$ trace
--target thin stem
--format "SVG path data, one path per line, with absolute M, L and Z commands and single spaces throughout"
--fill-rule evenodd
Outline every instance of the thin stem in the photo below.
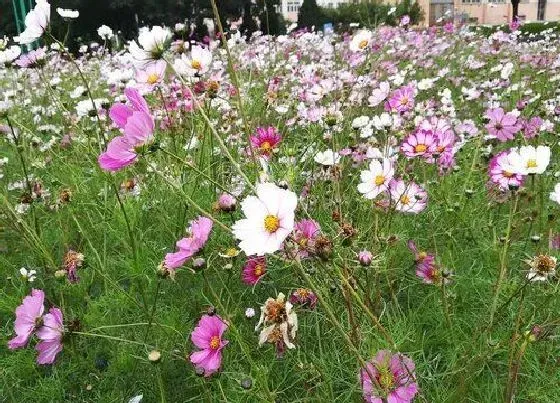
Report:
M 513 219 L 517 209 L 519 199 L 519 195 L 516 194 L 514 202 L 511 207 L 509 216 L 507 229 L 501 256 L 500 259 L 500 269 L 498 278 L 496 283 L 494 295 L 490 312 L 490 316 L 489 320 L 488 329 L 492 327 L 500 293 L 502 285 L 506 275 L 507 269 L 507 256 L 509 248 Z

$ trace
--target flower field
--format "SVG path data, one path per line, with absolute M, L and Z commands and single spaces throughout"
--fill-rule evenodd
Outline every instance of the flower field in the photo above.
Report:
M 382 403 L 435 402 L 557 402 L 560 391 L 560 284 L 556 270 L 560 247 L 560 91 L 560 51 L 556 34 L 521 35 L 515 26 L 486 36 L 471 27 L 413 28 L 404 18 L 399 26 L 327 35 L 296 30 L 282 36 L 255 35 L 248 41 L 234 32 L 190 43 L 179 28 L 147 27 L 121 51 L 106 46 L 114 34 L 108 26 L 99 28 L 99 44 L 85 45 L 75 55 L 47 28 L 51 18 L 75 19 L 72 10 L 52 11 L 46 0 L 38 0 L 20 36 L 0 41 L 0 76 L 1 294 L 0 401 L 13 402 L 365 402 Z M 32 50 L 19 45 L 41 43 Z

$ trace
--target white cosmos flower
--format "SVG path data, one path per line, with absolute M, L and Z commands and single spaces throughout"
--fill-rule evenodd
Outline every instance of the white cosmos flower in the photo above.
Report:
M 360 52 L 366 50 L 369 46 L 371 42 L 372 38 L 372 32 L 367 30 L 360 30 L 355 34 L 350 43 L 349 49 L 354 52 Z
M 555 186 L 554 191 L 550 193 L 550 200 L 554 201 L 559 204 L 560 204 L 560 183 L 557 183 Z
M 361 182 L 358 186 L 358 191 L 363 194 L 366 199 L 373 199 L 383 192 L 387 191 L 389 188 L 389 184 L 394 175 L 394 170 L 392 162 L 388 159 L 383 159 L 382 163 L 376 159 L 370 162 L 369 169 L 361 172 Z
M 36 6 L 25 16 L 25 30 L 20 35 L 13 38 L 15 42 L 22 44 L 30 44 L 42 36 L 50 21 L 50 4 L 45 0 L 36 0 Z
M 193 76 L 197 73 L 202 74 L 208 71 L 211 65 L 212 59 L 212 55 L 211 51 L 198 45 L 193 46 L 189 55 L 183 54 L 181 58 L 174 61 L 174 68 L 177 73 L 186 76 Z
M 74 19 L 79 17 L 79 11 L 75 10 L 68 9 L 64 9 L 59 7 L 59 8 L 56 9 L 57 12 L 61 17 L 69 19 Z
M 159 26 L 154 26 L 151 30 L 146 27 L 140 29 L 140 32 L 137 41 L 131 41 L 129 44 L 129 51 L 136 63 L 141 66 L 153 60 L 161 59 L 166 48 L 171 38 L 171 33 L 169 29 Z
M 36 276 L 36 270 L 28 270 L 24 267 L 20 268 L 20 273 L 23 279 L 27 280 L 28 282 L 32 282 L 35 280 Z
M 315 162 L 325 166 L 329 166 L 334 165 L 339 163 L 341 157 L 339 153 L 335 152 L 331 149 L 328 149 L 323 152 L 317 152 L 314 158 Z
M 256 186 L 256 196 L 248 196 L 241 204 L 241 208 L 246 218 L 237 221 L 232 228 L 235 237 L 240 241 L 239 246 L 248 256 L 255 255 L 261 256 L 267 253 L 273 253 L 280 249 L 286 237 L 290 234 L 294 227 L 295 209 L 297 205 L 297 197 L 295 193 L 281 188 L 272 183 L 261 183 Z
M 352 122 L 352 128 L 357 129 L 365 127 L 369 122 L 369 117 L 365 116 L 361 115 L 363 116 L 356 117 Z
M 523 175 L 534 174 L 542 174 L 546 169 L 550 162 L 551 152 L 549 146 L 539 146 L 535 148 L 534 146 L 523 146 L 518 149 L 513 149 L 512 161 L 514 162 L 514 173 Z
M 111 28 L 105 25 L 101 25 L 97 30 L 98 35 L 104 40 L 108 40 L 112 38 L 114 36 L 113 32 Z
M 8 48 L 6 50 L 0 51 L 0 65 L 8 64 L 15 60 L 21 53 L 21 47 L 15 45 Z

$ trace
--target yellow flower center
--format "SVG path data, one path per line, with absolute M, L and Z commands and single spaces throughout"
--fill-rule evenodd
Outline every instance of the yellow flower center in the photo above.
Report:
M 358 45 L 359 49 L 365 49 L 368 45 L 369 41 L 367 40 L 364 40 L 360 41 Z
M 263 274 L 264 270 L 263 266 L 259 264 L 258 263 L 255 267 L 254 271 L 254 275 L 259 277 Z
M 158 82 L 158 78 L 157 74 L 153 73 L 151 73 L 147 78 L 147 83 L 152 85 Z
M 385 183 L 386 177 L 382 175 L 377 175 L 375 178 L 374 183 L 375 181 L 375 185 L 379 186 Z
M 511 178 L 514 174 L 512 172 L 506 171 L 502 171 L 502 175 L 507 178 Z
M 402 195 L 399 200 L 401 204 L 406 205 L 410 204 L 410 197 L 407 195 Z
M 427 150 L 427 146 L 424 144 L 417 144 L 414 149 L 416 153 L 422 153 L 426 151 Z
M 191 65 L 192 68 L 196 70 L 200 70 L 202 67 L 201 62 L 197 60 L 192 60 Z
M 380 386 L 385 390 L 389 390 L 393 387 L 395 380 L 393 375 L 389 369 L 388 368 L 384 368 L 380 370 L 379 381 Z
M 210 348 L 214 350 L 218 349 L 220 346 L 220 337 L 218 336 L 212 336 L 210 342 Z
M 403 97 L 402 99 L 401 97 L 400 103 L 402 106 L 403 104 L 403 106 L 408 104 L 409 102 L 409 101 L 408 97 Z
M 536 159 L 529 159 L 527 162 L 526 167 L 529 168 L 535 168 L 537 167 L 537 163 Z
M 427 253 L 424 251 L 420 251 L 418 254 L 418 260 L 421 261 L 422 261 L 427 258 Z
M 267 215 L 264 220 L 264 224 L 265 228 L 269 233 L 273 233 L 277 231 L 280 226 L 280 221 L 278 217 L 274 215 Z
M 238 252 L 237 249 L 233 248 L 228 248 L 226 251 L 226 255 L 229 257 L 233 257 L 237 256 Z
M 271 144 L 267 141 L 266 141 L 260 145 L 260 147 L 263 152 L 267 152 L 267 153 L 271 151 L 272 149 L 272 148 Z

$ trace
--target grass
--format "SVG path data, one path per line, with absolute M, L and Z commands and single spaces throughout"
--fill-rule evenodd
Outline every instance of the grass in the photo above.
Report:
M 557 123 L 545 110 L 543 100 L 555 98 L 554 68 L 545 66 L 543 75 L 517 57 L 522 53 L 539 54 L 538 43 L 527 49 L 505 44 L 498 54 L 481 54 L 485 39 L 478 36 L 468 40 L 458 34 L 441 39 L 450 48 L 439 52 L 435 43 L 426 46 L 435 53 L 428 55 L 409 43 L 399 59 L 390 52 L 392 42 L 352 71 L 361 76 L 378 70 L 382 77 L 390 76 L 379 63 L 390 60 L 399 71 L 409 71 L 405 82 L 436 76 L 444 67 L 450 70 L 433 88 L 419 93 L 417 102 L 440 97 L 437 92 L 450 88 L 458 119 L 472 119 L 484 136 L 484 99 L 470 101 L 461 96 L 460 86 L 477 86 L 500 75 L 491 68 L 510 59 L 516 65 L 508 87 L 490 86 L 483 98 L 498 94 L 505 110 L 511 110 L 523 95 L 511 85 L 523 83 L 541 97 L 521 113 L 552 119 L 556 129 L 528 142 L 550 145 L 553 157 L 547 172 L 500 204 L 494 200 L 486 187 L 488 159 L 476 136 L 457 153 L 456 169 L 441 177 L 433 165 L 400 156 L 397 171 L 425 186 L 429 196 L 428 209 L 417 215 L 384 212 L 358 194 L 359 173 L 366 165 L 353 166 L 349 156 L 341 159 L 339 180 L 324 180 L 311 154 L 295 163 L 283 162 L 280 157 L 304 155 L 306 150 L 340 149 L 368 141 L 357 137 L 350 124 L 357 115 L 379 115 L 383 109 L 348 103 L 352 85 L 326 93 L 320 104 L 329 107 L 338 99 L 344 101 L 335 131 L 323 124 L 287 125 L 287 120 L 297 115 L 295 96 L 301 79 L 293 80 L 278 46 L 290 54 L 302 49 L 303 55 L 296 68 L 318 62 L 321 77 L 334 78 L 349 67 L 338 52 L 331 63 L 314 45 L 294 38 L 292 46 L 263 42 L 237 46 L 232 54 L 238 65 L 248 127 L 274 125 L 284 134 L 279 153 L 270 162 L 270 180 L 285 183 L 299 195 L 312 173 L 316 175 L 310 196 L 299 203 L 297 218 L 313 217 L 333 243 L 333 254 L 327 259 L 303 259 L 302 265 L 323 300 L 315 310 L 299 309 L 297 347 L 278 360 L 272 346 L 257 347 L 256 319 L 245 318 L 246 307 L 259 308 L 267 298 L 308 286 L 296 261 L 268 258 L 268 273 L 260 285 L 250 289 L 239 281 L 245 257 L 225 258 L 219 255 L 237 244 L 231 234 L 215 225 L 202 254 L 206 261 L 204 270 L 179 269 L 174 280 L 158 276 L 157 268 L 193 218 L 199 214 L 188 199 L 210 212 L 216 199 L 216 186 L 170 155 L 158 150 L 144 154 L 135 165 L 115 174 L 106 174 L 97 167 L 99 125 L 86 116 L 71 123 L 60 107 L 62 103 L 73 115 L 76 102 L 68 93 L 82 83 L 73 66 L 51 53 L 43 70 L 0 69 L 2 89 L 15 88 L 15 104 L 6 112 L 21 141 L 20 153 L 31 176 L 50 192 L 52 197 L 34 201 L 26 215 L 13 213 L 25 189 L 8 190 L 8 184 L 23 180 L 23 166 L 14 143 L 3 137 L 2 152 L 10 161 L 2 167 L 3 251 L 1 255 L 0 310 L 0 400 L 39 402 L 80 401 L 122 402 L 142 393 L 145 401 L 189 402 L 212 401 L 251 402 L 351 402 L 360 400 L 359 362 L 336 323 L 350 336 L 354 321 L 359 341 L 353 344 L 363 359 L 371 359 L 379 349 L 393 348 L 373 322 L 361 302 L 378 318 L 401 352 L 414 359 L 420 391 L 418 402 L 503 402 L 506 385 L 512 382 L 509 372 L 530 327 L 540 325 L 547 335 L 526 347 L 515 384 L 515 402 L 556 402 L 560 393 L 557 279 L 525 286 L 526 265 L 522 260 L 548 250 L 548 231 L 558 231 L 558 206 L 547 200 L 559 168 Z M 9 352 L 6 342 L 12 337 L 14 310 L 32 287 L 44 289 L 48 305 L 62 308 L 67 329 L 63 351 L 52 366 L 36 366 L 33 347 Z M 219 149 L 200 111 L 176 113 L 173 126 L 155 131 L 158 147 L 194 163 L 198 170 L 230 190 L 239 178 L 230 160 Z M 211 305 L 230 323 L 221 372 L 208 379 L 197 376 L 187 357 L 193 349 L 189 334 Z M 217 107 L 219 98 L 201 97 L 212 124 L 253 182 L 260 168 L 242 153 L 246 137 L 235 99 L 227 95 L 225 78 L 219 95 L 231 109 L 224 112 Z M 405 245 L 408 238 L 437 255 L 437 260 L 454 274 L 446 288 L 424 284 L 415 276 L 413 257 Z M 111 99 L 122 91 L 109 95 L 101 69 L 131 67 L 96 53 L 81 64 L 94 96 Z M 86 260 L 76 285 L 54 275 L 69 248 L 82 252 Z M 492 325 L 489 318 L 512 206 L 516 197 L 520 198 L 513 215 L 505 275 Z M 121 195 L 122 207 L 112 189 L 133 176 L 141 183 L 140 196 Z M 271 51 L 269 62 L 258 68 L 246 62 L 249 48 Z M 267 84 L 272 77 L 282 77 L 285 83 L 274 101 L 266 101 Z M 232 213 L 212 211 L 213 217 L 229 227 L 243 215 L 239 210 Z M 357 232 L 346 241 L 333 214 L 336 210 Z M 356 253 L 367 248 L 377 256 L 367 269 L 357 264 Z M 146 96 L 159 121 L 166 113 L 156 92 Z M 54 210 L 49 207 L 64 188 L 71 191 L 71 201 Z M 487 63 L 480 71 L 465 69 L 465 61 L 469 54 Z M 20 266 L 37 270 L 37 279 L 31 284 L 17 274 Z M 410 119 L 403 128 L 389 131 L 401 138 L 415 127 Z M 71 133 L 74 141 L 67 149 L 59 146 L 61 135 Z M 342 267 L 355 287 L 354 297 L 341 278 Z M 163 353 L 160 363 L 149 362 L 148 355 L 153 349 Z M 110 139 L 117 133 L 102 120 L 103 135 Z M 189 151 L 183 148 L 196 135 L 200 146 Z M 285 104 L 291 108 L 285 116 L 275 111 L 275 106 Z M 39 150 L 54 135 L 56 145 L 44 151 Z M 170 69 L 163 93 L 170 96 Z M 47 83 L 56 76 L 62 79 L 57 85 Z M 239 200 L 252 193 L 246 186 Z M 520 137 L 507 146 L 525 143 Z M 251 378 L 251 389 L 240 386 Z M 496 143 L 493 153 L 506 146 Z M 432 60 L 431 66 L 414 62 Z M 375 133 L 381 142 L 387 134 Z M 347 299 L 354 319 L 350 321 Z

